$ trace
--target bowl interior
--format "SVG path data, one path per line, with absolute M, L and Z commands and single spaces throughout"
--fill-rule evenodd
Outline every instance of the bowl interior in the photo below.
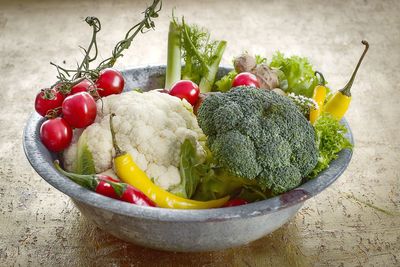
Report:
M 338 158 L 331 162 L 330 166 L 315 178 L 284 194 L 265 200 L 241 206 L 221 209 L 195 210 L 182 210 L 144 207 L 134 205 L 109 198 L 90 191 L 76 184 L 61 174 L 54 168 L 53 161 L 60 156 L 49 152 L 40 141 L 39 136 L 40 126 L 45 119 L 35 112 L 29 117 L 24 131 L 23 140 L 24 151 L 30 163 L 40 176 L 57 189 L 74 199 L 89 205 L 127 216 L 153 219 L 161 221 L 213 221 L 247 217 L 257 216 L 287 208 L 305 201 L 323 190 L 335 181 L 344 171 L 347 167 L 351 159 L 352 151 L 348 149 L 344 149 L 339 153 Z M 153 89 L 163 88 L 165 71 L 165 66 L 147 66 L 131 68 L 122 71 L 125 79 L 125 86 L 124 91 L 128 91 L 136 88 L 140 88 L 145 91 Z M 353 137 L 350 128 L 345 119 L 340 122 L 348 129 L 347 137 L 353 145 Z M 219 69 L 218 77 L 222 76 L 232 69 L 223 67 Z

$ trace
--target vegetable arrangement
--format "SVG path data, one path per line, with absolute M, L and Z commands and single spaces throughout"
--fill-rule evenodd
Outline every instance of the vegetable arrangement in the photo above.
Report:
M 346 128 L 339 122 L 349 107 L 351 97 L 350 90 L 359 67 L 369 47 L 368 43 L 364 40 L 365 49 L 348 84 L 336 93 L 331 93 L 322 74 L 315 70 L 306 58 L 297 56 L 286 57 L 282 52 L 276 52 L 269 61 L 261 56 L 244 53 L 233 60 L 233 69 L 218 80 L 219 66 L 227 45 L 225 40 L 213 40 L 207 30 L 196 25 L 187 24 L 185 20 L 174 17 L 169 26 L 166 76 L 164 88 L 147 92 L 134 90 L 121 94 L 124 88 L 124 77 L 113 66 L 124 50 L 129 48 L 136 34 L 154 28 L 154 20 L 161 8 L 160 0 L 155 0 L 144 12 L 144 19 L 129 30 L 123 40 L 117 43 L 110 57 L 102 61 L 94 68 L 89 67 L 97 59 L 98 51 L 96 37 L 101 28 L 100 21 L 94 17 L 85 18 L 93 31 L 90 44 L 84 51 L 84 58 L 76 69 L 67 69 L 52 63 L 56 67 L 58 75 L 54 85 L 39 92 L 35 101 L 35 110 L 46 119 L 41 126 L 40 137 L 43 143 L 50 151 L 59 153 L 63 168 L 56 160 L 55 168 L 76 183 L 88 189 L 108 197 L 143 206 L 182 209 L 202 209 L 237 206 L 265 199 L 294 189 L 303 182 L 316 177 L 323 171 L 342 149 L 352 149 L 352 144 L 345 138 Z
M 37 95 L 35 101 L 35 110 L 42 116 L 48 119 L 42 126 L 40 130 L 40 136 L 42 141 L 48 149 L 54 152 L 60 152 L 67 148 L 70 144 L 72 139 L 72 128 L 84 128 L 92 124 L 96 117 L 97 108 L 95 100 L 113 94 L 120 94 L 124 87 L 124 80 L 122 74 L 118 71 L 112 68 L 118 58 L 123 56 L 122 52 L 129 48 L 135 36 L 140 32 L 144 33 L 147 29 L 153 29 L 155 25 L 152 19 L 157 17 L 161 7 L 160 0 L 156 0 L 144 12 L 144 19 L 140 22 L 132 27 L 126 34 L 123 40 L 119 41 L 112 52 L 110 57 L 100 62 L 96 68 L 91 69 L 89 64 L 96 60 L 98 53 L 98 47 L 96 37 L 101 29 L 101 24 L 99 19 L 95 17 L 88 17 L 84 20 L 93 30 L 91 42 L 86 49 L 82 48 L 84 53 L 84 57 L 76 69 L 66 69 L 53 63 L 58 72 L 57 81 L 49 88 L 42 89 Z

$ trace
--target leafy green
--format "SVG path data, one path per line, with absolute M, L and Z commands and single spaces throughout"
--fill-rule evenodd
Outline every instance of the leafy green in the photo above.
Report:
M 229 195 L 234 196 L 239 194 L 243 188 L 247 185 L 252 185 L 256 184 L 252 181 L 232 175 L 222 168 L 214 167 L 209 170 L 202 178 L 193 197 L 195 199 L 204 201 L 213 199 L 217 199 Z
M 196 152 L 196 148 L 192 142 L 188 138 L 182 143 L 181 148 L 180 161 L 179 168 L 181 180 L 180 184 L 179 184 L 170 190 L 173 193 L 182 197 L 191 198 L 195 191 L 200 180 L 202 176 L 206 174 L 209 168 L 208 164 L 203 164 L 202 160 L 197 156 Z
M 233 80 L 237 74 L 238 73 L 234 70 L 231 71 L 216 82 L 215 83 L 215 89 L 216 91 L 225 92 L 229 91 L 231 89 Z
M 196 83 L 199 83 L 203 72 L 207 69 L 206 62 L 210 62 L 213 56 L 213 52 L 216 48 L 217 42 L 213 41 L 210 41 L 210 35 L 207 30 L 196 25 L 190 25 L 185 24 L 183 19 L 182 24 L 182 48 L 183 48 L 182 52 L 185 65 L 182 69 L 182 78 L 191 80 Z
M 77 145 L 77 157 L 75 169 L 75 173 L 80 174 L 94 174 L 96 173 L 95 169 L 95 165 L 93 160 L 93 156 L 87 144 L 87 135 L 85 130 L 79 138 Z
M 279 83 L 279 88 L 286 92 L 287 90 L 288 92 L 288 81 L 284 72 L 281 70 L 277 68 L 273 68 L 278 77 Z
M 316 140 L 319 153 L 318 162 L 317 164 L 308 177 L 312 178 L 316 177 L 319 173 L 329 166 L 329 164 L 333 159 L 337 158 L 337 154 L 343 149 L 347 148 L 351 149 L 353 146 L 345 136 L 347 131 L 346 127 L 341 124 L 330 114 L 325 112 L 318 118 L 314 125 L 315 130 L 316 134 Z
M 199 85 L 200 91 L 204 93 L 211 91 L 215 81 L 215 78 L 219 68 L 219 64 L 226 47 L 226 41 L 219 41 L 211 40 L 209 32 L 207 30 L 196 25 L 187 25 L 182 17 L 182 23 L 177 22 L 176 18 L 174 18 L 170 25 L 170 29 L 168 41 L 168 58 L 166 76 L 166 88 L 168 88 L 180 78 L 191 80 Z M 181 59 L 183 59 L 184 65 L 182 69 L 178 69 L 178 65 L 181 66 Z
M 133 88 L 132 91 L 140 93 L 143 93 L 144 92 L 142 88 L 136 87 L 138 88 Z
M 196 154 L 196 148 L 189 139 L 186 139 L 181 146 L 180 165 L 180 174 L 183 181 L 187 197 L 190 198 L 193 194 L 195 190 L 200 179 L 201 168 L 197 168 L 199 163 Z
M 255 60 L 257 65 L 262 64 L 267 62 L 267 59 L 266 58 L 261 56 L 261 55 L 256 54 L 255 56 Z
M 259 187 L 252 185 L 244 185 L 239 193 L 236 197 L 236 198 L 243 199 L 249 202 L 254 202 L 263 200 L 274 196 L 274 194 L 270 191 L 269 190 L 263 191 Z
M 284 54 L 278 51 L 273 56 L 269 67 L 280 69 L 283 73 L 280 78 L 284 80 L 287 80 L 288 86 L 287 92 L 292 92 L 298 95 L 302 95 L 308 97 L 312 97 L 313 91 L 316 85 L 318 85 L 318 80 L 315 75 L 315 71 L 314 71 L 312 66 L 309 62 L 307 58 L 297 56 L 285 57 Z

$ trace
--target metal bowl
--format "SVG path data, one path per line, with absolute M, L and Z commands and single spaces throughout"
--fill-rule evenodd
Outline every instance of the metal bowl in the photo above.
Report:
M 53 162 L 58 156 L 49 152 L 41 143 L 39 137 L 39 130 L 44 118 L 34 112 L 26 123 L 23 139 L 24 151 L 29 161 L 38 174 L 50 184 L 71 198 L 80 211 L 100 228 L 121 239 L 143 246 L 161 250 L 186 252 L 193 251 L 208 251 L 219 250 L 242 245 L 263 237 L 280 227 L 293 217 L 306 200 L 314 196 L 332 184 L 346 169 L 351 159 L 352 151 L 347 149 L 340 152 L 338 158 L 331 163 L 329 168 L 324 171 L 317 177 L 284 194 L 262 201 L 241 206 L 219 209 L 197 210 L 182 210 L 142 207 L 109 198 L 90 191 L 76 184 L 61 174 L 54 168 Z M 125 90 L 140 88 L 147 90 L 163 87 L 164 82 L 165 66 L 150 66 L 128 69 L 122 72 L 126 80 Z M 351 131 L 346 121 L 341 120 L 348 130 L 347 138 L 353 143 Z M 218 75 L 222 75 L 231 69 L 222 67 Z

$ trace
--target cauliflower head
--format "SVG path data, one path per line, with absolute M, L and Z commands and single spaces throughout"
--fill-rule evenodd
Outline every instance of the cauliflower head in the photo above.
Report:
M 112 143 L 109 121 L 110 114 L 115 113 L 113 121 L 117 142 L 122 149 L 130 154 L 141 169 L 158 185 L 167 190 L 171 190 L 181 182 L 179 170 L 180 151 L 181 145 L 186 139 L 190 139 L 196 146 L 196 153 L 201 158 L 205 157 L 202 141 L 205 137 L 197 122 L 196 118 L 189 103 L 184 100 L 183 100 L 155 90 L 143 93 L 134 91 L 106 97 L 97 103 L 97 115 L 95 123 L 86 128 L 80 136 L 79 140 L 75 140 L 69 148 L 64 151 L 64 162 L 65 168 L 72 172 L 76 169 L 78 150 L 84 143 L 90 152 L 93 160 L 96 173 L 104 172 L 112 167 L 112 158 L 115 154 Z

